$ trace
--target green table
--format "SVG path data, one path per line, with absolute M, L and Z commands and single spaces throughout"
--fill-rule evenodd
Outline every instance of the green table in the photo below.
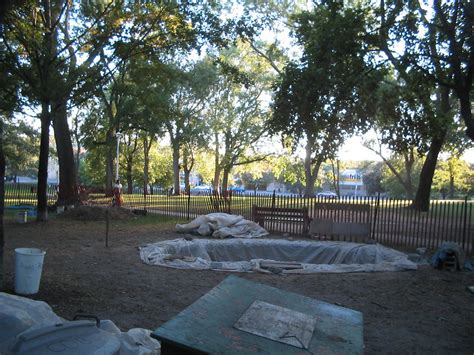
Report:
M 177 353 L 181 354 L 190 353 L 199 354 L 203 353 L 216 354 L 247 354 L 251 353 L 270 354 L 363 354 L 363 316 L 360 312 L 327 303 L 233 276 L 229 276 L 218 285 L 175 317 L 154 331 L 151 335 L 162 342 L 162 354 Z M 259 301 L 300 314 L 306 315 L 315 320 L 314 330 L 307 349 L 290 345 L 237 329 L 236 324 L 247 311 L 251 308 L 255 301 Z

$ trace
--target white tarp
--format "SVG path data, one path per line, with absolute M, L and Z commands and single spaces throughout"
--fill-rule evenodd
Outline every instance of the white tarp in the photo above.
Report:
M 277 266 L 282 265 L 280 272 L 285 273 L 298 273 L 329 272 L 333 273 L 413 270 L 418 267 L 407 258 L 406 254 L 378 244 L 363 244 L 344 242 L 322 241 L 293 241 L 274 239 L 247 240 L 243 239 L 214 240 L 202 239 L 195 239 L 190 241 L 183 239 L 176 239 L 147 245 L 140 248 L 140 257 L 146 264 L 185 269 L 206 269 L 240 271 L 258 271 L 269 272 L 261 267 L 263 263 Z
M 67 321 L 56 315 L 47 303 L 0 292 L 0 354 L 7 355 L 13 353 L 14 346 L 22 334 L 54 325 L 66 323 Z M 109 333 L 117 339 L 120 345 L 119 355 L 160 355 L 160 342 L 150 337 L 150 331 L 142 328 L 135 328 L 131 329 L 127 332 L 121 332 L 117 326 L 109 320 L 100 321 L 100 329 Z M 84 339 L 86 341 L 85 345 L 88 339 Z
M 243 238 L 255 238 L 268 235 L 267 231 L 256 223 L 252 221 L 247 220 L 242 216 L 223 213 L 210 213 L 212 214 L 202 215 L 187 224 L 177 224 L 176 227 L 177 232 L 181 232 L 196 233 L 203 236 L 211 236 L 214 238 L 226 238 L 230 237 Z

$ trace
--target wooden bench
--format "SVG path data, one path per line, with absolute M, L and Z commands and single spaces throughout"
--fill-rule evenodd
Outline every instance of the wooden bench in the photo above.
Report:
M 308 212 L 308 207 L 296 208 L 263 207 L 252 205 L 252 220 L 260 225 L 260 226 L 265 227 L 265 221 L 274 222 L 301 222 L 303 225 L 303 234 L 307 234 L 309 230 L 310 220 Z M 272 227 L 270 225 L 267 229 Z
M 331 237 L 331 239 L 343 237 L 345 241 L 348 236 L 352 241 L 353 239 L 366 241 L 371 238 L 371 206 L 367 204 L 339 203 L 328 203 L 324 202 L 315 204 L 315 215 L 310 224 L 309 232 L 311 235 L 326 236 Z

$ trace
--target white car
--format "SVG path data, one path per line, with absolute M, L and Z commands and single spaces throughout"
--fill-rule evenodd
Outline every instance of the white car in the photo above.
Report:
M 200 186 L 196 186 L 190 189 L 190 193 L 193 194 L 197 195 L 202 194 L 209 194 L 212 190 L 212 186 L 206 185 L 198 185 Z
M 333 198 L 337 198 L 338 196 L 337 194 L 331 191 L 324 191 L 316 194 L 317 197 Z

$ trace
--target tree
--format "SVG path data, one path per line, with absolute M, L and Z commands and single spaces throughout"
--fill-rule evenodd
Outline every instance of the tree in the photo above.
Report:
M 180 166 L 182 149 L 184 149 L 188 174 L 190 170 L 189 167 L 190 150 L 186 146 L 191 147 L 193 138 L 200 133 L 202 125 L 198 122 L 205 107 L 206 100 L 213 76 L 213 72 L 208 64 L 204 63 L 197 63 L 196 65 L 181 72 L 175 76 L 175 85 L 171 95 L 169 119 L 164 122 L 164 125 L 170 138 L 173 156 L 174 194 L 180 194 Z
M 6 163 L 6 175 L 12 177 L 16 182 L 16 176 L 19 175 L 35 176 L 37 172 L 37 153 L 39 146 L 39 136 L 38 132 L 21 121 L 18 122 L 4 123 L 4 148 Z
M 6 64 L 5 50 L 3 40 L 0 44 L 0 86 L 3 90 L 0 90 L 0 290 L 3 290 L 4 286 L 3 282 L 4 268 L 4 248 L 5 244 L 4 227 L 5 177 L 6 160 L 5 156 L 4 143 L 5 139 L 4 130 L 5 124 L 12 119 L 13 113 L 19 104 L 18 96 L 19 84 L 15 77 L 8 71 L 8 67 Z M 1 8 L 0 19 L 0 26 L 2 26 L 4 12 L 12 4 L 4 3 Z
M 298 194 L 302 194 L 306 184 L 305 177 L 304 161 L 298 157 L 292 156 L 289 154 L 285 154 L 275 158 L 273 166 L 273 171 L 277 179 L 282 180 L 286 184 L 290 184 L 292 188 L 297 190 Z
M 368 166 L 364 169 L 363 182 L 366 187 L 368 196 L 373 196 L 379 193 L 383 193 L 385 191 L 382 185 L 382 175 L 383 163 L 377 162 L 379 163 L 373 163 Z
M 240 85 L 236 85 L 224 80 L 223 84 L 228 85 L 221 88 L 218 92 L 217 102 L 213 101 L 214 106 L 212 120 L 213 118 L 212 127 L 214 134 L 214 140 L 216 155 L 215 159 L 216 163 L 216 172 L 215 177 L 219 176 L 218 172 L 222 171 L 222 182 L 221 187 L 223 191 L 227 191 L 231 170 L 237 166 L 246 165 L 255 161 L 259 161 L 263 160 L 265 156 L 257 153 L 256 147 L 256 143 L 263 137 L 267 130 L 265 122 L 265 110 L 261 107 L 260 96 L 262 90 L 258 88 L 251 88 L 247 89 Z M 217 186 L 218 181 L 214 180 L 214 186 Z
M 5 17 L 5 31 L 1 34 L 8 54 L 9 71 L 22 81 L 24 94 L 35 105 L 39 104 L 41 108 L 41 139 L 38 178 L 38 220 L 47 220 L 46 199 L 47 167 L 49 144 L 49 125 L 53 124 L 60 168 L 60 178 L 59 203 L 76 203 L 77 197 L 73 150 L 67 119 L 68 103 L 74 96 L 90 88 L 90 77 L 97 72 L 97 68 L 92 65 L 97 55 L 97 48 L 104 46 L 107 42 L 114 22 L 106 23 L 104 14 L 111 14 L 112 9 L 121 9 L 110 4 L 101 9 L 89 10 L 88 14 L 79 10 L 80 5 L 63 0 L 45 0 L 38 3 L 34 1 L 25 1 L 20 7 L 10 9 Z M 77 54 L 81 49 L 83 53 L 82 63 L 78 65 Z M 103 36 L 93 36 L 99 27 Z M 83 49 L 93 48 L 89 51 Z M 75 37 L 71 38 L 72 32 Z
M 459 101 L 460 114 L 464 122 L 467 135 L 474 141 L 474 120 L 471 110 L 472 90 L 474 63 L 474 34 L 473 30 L 474 18 L 474 3 L 460 0 L 450 1 L 436 0 L 432 2 L 424 1 L 413 1 L 405 3 L 392 0 L 380 0 L 380 28 L 381 48 L 395 67 L 407 76 L 411 75 L 414 71 L 422 73 L 428 78 L 434 81 L 447 90 L 455 93 Z M 398 55 L 395 49 L 396 43 L 404 42 L 404 54 Z
M 147 52 L 161 50 L 169 50 L 174 47 L 187 48 L 199 39 L 197 34 L 213 37 L 209 33 L 215 30 L 216 21 L 205 29 L 199 21 L 216 19 L 210 10 L 212 6 L 169 3 L 163 4 L 148 3 L 143 7 L 131 2 L 118 1 L 110 2 L 72 2 L 64 0 L 46 0 L 38 2 L 29 0 L 17 8 L 12 8 L 5 17 L 5 30 L 2 34 L 9 55 L 10 71 L 24 82 L 27 93 L 33 103 L 41 105 L 42 129 L 38 197 L 38 219 L 46 219 L 46 189 L 47 151 L 50 123 L 53 124 L 60 168 L 60 178 L 59 203 L 74 203 L 77 199 L 77 191 L 75 187 L 73 149 L 67 119 L 69 108 L 95 95 L 95 87 L 102 87 L 114 74 L 115 68 L 119 68 L 121 63 L 137 52 Z
M 281 132 L 289 139 L 283 140 L 294 149 L 305 139 L 305 167 L 306 183 L 305 196 L 314 196 L 314 186 L 322 162 L 333 157 L 346 136 L 364 127 L 373 110 L 370 104 L 370 92 L 374 91 L 378 78 L 368 65 L 368 49 L 365 44 L 367 29 L 367 10 L 360 8 L 344 8 L 337 2 L 328 2 L 317 7 L 311 12 L 304 12 L 294 17 L 297 41 L 303 48 L 303 54 L 299 62 L 291 62 L 287 65 L 279 82 L 275 89 L 275 96 L 273 104 L 274 112 L 272 119 L 272 128 L 274 132 Z
M 242 170 L 243 166 L 249 167 L 255 162 L 263 161 L 270 153 L 262 153 L 260 145 L 269 135 L 267 124 L 270 111 L 268 105 L 268 99 L 271 93 L 271 85 L 275 78 L 275 64 L 271 62 L 269 57 L 260 52 L 260 48 L 267 45 L 263 42 L 254 42 L 252 38 L 244 37 L 233 46 L 222 51 L 216 61 L 221 72 L 221 76 L 214 86 L 209 100 L 210 104 L 206 111 L 213 140 L 215 170 L 214 174 L 213 185 L 215 189 L 227 190 L 233 169 Z
M 432 121 L 432 134 L 430 146 L 421 173 L 419 186 L 412 204 L 413 208 L 425 211 L 429 209 L 430 191 L 437 160 L 450 126 L 453 122 L 452 104 L 449 95 L 454 92 L 459 102 L 461 116 L 466 126 L 466 134 L 474 140 L 474 122 L 471 112 L 471 99 L 474 46 L 472 23 L 472 4 L 464 1 L 445 2 L 437 0 L 433 2 L 433 11 L 427 11 L 428 2 L 415 1 L 407 3 L 381 0 L 379 9 L 380 15 L 379 47 L 405 82 L 423 84 L 431 82 L 437 95 L 437 105 Z M 403 49 L 396 47 L 396 43 L 404 43 Z M 428 101 L 431 97 L 425 97 L 424 102 Z M 414 89 L 417 84 L 410 84 Z
M 123 157 L 123 160 L 125 160 L 125 174 L 127 185 L 127 193 L 129 194 L 133 193 L 133 176 L 132 172 L 133 172 L 134 163 L 136 163 L 136 157 L 138 152 L 139 146 L 139 139 L 138 134 L 133 132 L 124 135 L 124 141 L 122 153 Z
M 474 179 L 474 173 L 468 163 L 460 159 L 455 156 L 451 156 L 450 158 L 439 162 L 438 167 L 435 173 L 433 187 L 440 192 L 443 198 L 447 197 L 452 198 L 455 196 L 456 192 L 466 194 L 468 194 L 472 188 Z
M 366 147 L 379 155 L 404 189 L 406 198 L 414 199 L 413 205 L 429 204 L 429 200 L 432 175 L 435 169 L 437 157 L 444 142 L 450 124 L 451 116 L 440 112 L 440 108 L 436 108 L 437 101 L 431 100 L 435 89 L 431 81 L 423 81 L 423 77 L 415 75 L 410 76 L 410 81 L 406 82 L 402 77 L 397 77 L 397 80 L 387 77 L 385 82 L 379 88 L 375 96 L 377 104 L 376 129 L 378 142 L 366 142 Z M 415 160 L 420 155 L 427 155 L 422 168 L 418 186 L 414 185 L 411 177 Z M 392 163 L 394 157 L 403 157 L 404 165 L 402 170 L 398 170 Z M 383 152 L 382 146 L 388 147 L 392 153 L 392 157 L 387 157 Z
M 194 171 L 198 173 L 199 178 L 202 183 L 212 185 L 214 177 L 214 152 L 209 148 L 207 149 L 203 149 L 195 152 L 195 162 Z
M 414 196 L 415 186 L 416 186 L 413 181 L 413 170 L 417 155 L 413 146 L 408 146 L 393 153 L 388 157 L 384 155 L 381 144 L 376 148 L 372 142 L 366 142 L 365 146 L 379 156 L 399 185 L 403 187 L 405 197 L 412 200 Z

